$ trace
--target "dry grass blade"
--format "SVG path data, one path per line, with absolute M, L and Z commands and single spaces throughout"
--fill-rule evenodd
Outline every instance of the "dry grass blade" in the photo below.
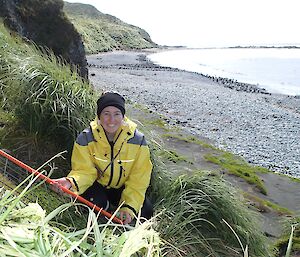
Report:
M 291 232 L 290 237 L 288 243 L 287 250 L 285 256 L 286 257 L 290 257 L 292 250 L 293 237 L 294 233 L 295 227 L 293 224 L 291 227 Z

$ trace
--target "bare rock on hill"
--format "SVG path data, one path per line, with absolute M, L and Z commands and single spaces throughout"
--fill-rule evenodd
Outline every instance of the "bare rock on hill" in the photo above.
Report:
M 63 58 L 68 62 L 78 67 L 78 73 L 84 78 L 88 79 L 88 74 L 87 63 L 84 46 L 80 35 L 70 21 L 66 17 L 63 11 L 63 6 L 64 4 L 62 0 L 28 0 L 24 1 L 16 0 L 0 0 L 0 16 L 3 17 L 4 24 L 10 29 L 16 32 L 23 37 L 33 41 L 38 45 L 44 46 L 52 50 L 55 55 L 64 57 Z

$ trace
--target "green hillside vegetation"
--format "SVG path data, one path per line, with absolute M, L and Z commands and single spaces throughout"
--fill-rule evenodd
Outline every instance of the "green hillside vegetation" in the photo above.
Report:
M 45 51 L 41 52 L 40 48 L 34 45 L 25 44 L 22 39 L 15 37 L 11 37 L 10 33 L 0 23 L 0 54 L 1 58 L 0 81 L 1 93 L 0 97 L 1 105 L 1 116 L 4 120 L 2 123 L 8 120 L 11 126 L 1 126 L 0 133 L 6 137 L 1 139 L 1 147 L 5 147 L 6 141 L 9 142 L 9 150 L 19 149 L 20 155 L 24 145 L 31 146 L 23 151 L 32 153 L 26 159 L 32 158 L 35 156 L 41 156 L 51 148 L 64 149 L 70 149 L 70 144 L 74 139 L 78 131 L 82 130 L 94 115 L 93 102 L 94 104 L 95 94 L 90 85 L 85 82 L 82 82 L 78 74 L 64 61 L 58 58 L 49 51 Z M 45 154 L 44 158 L 49 157 Z
M 156 135 L 151 135 L 146 126 L 142 129 L 150 143 L 154 170 L 149 195 L 154 203 L 156 215 L 150 223 L 117 229 L 117 225 L 107 224 L 97 224 L 92 212 L 86 213 L 86 229 L 82 230 L 81 224 L 77 223 L 76 218 L 72 218 L 72 227 L 54 223 L 51 219 L 70 205 L 62 205 L 47 217 L 43 223 L 49 231 L 53 225 L 58 226 L 63 230 L 53 229 L 53 237 L 40 227 L 30 232 L 33 239 L 26 246 L 39 253 L 33 256 L 52 256 L 50 241 L 54 243 L 53 239 L 62 237 L 65 252 L 60 254 L 67 256 L 77 256 L 83 252 L 88 256 L 93 256 L 103 250 L 111 249 L 103 246 L 101 237 L 110 245 L 118 246 L 110 256 L 210 256 L 224 257 L 245 256 L 258 257 L 271 256 L 270 248 L 265 237 L 258 227 L 256 214 L 246 206 L 241 193 L 236 191 L 221 177 L 205 171 L 199 171 L 189 175 L 183 172 L 179 173 L 166 165 L 168 158 L 162 145 L 158 144 Z M 90 85 L 82 81 L 70 66 L 49 52 L 43 52 L 33 44 L 26 44 L 19 38 L 11 35 L 0 23 L 0 129 L 0 147 L 8 149 L 17 157 L 34 168 L 38 167 L 62 150 L 70 150 L 75 137 L 88 123 L 95 116 L 94 107 L 98 93 Z M 19 198 L 15 201 L 7 197 L 1 206 L 0 219 L 1 232 L 5 229 L 11 212 L 20 209 Z M 51 209 L 47 189 L 42 186 L 29 192 L 34 202 L 38 202 L 49 213 Z M 69 168 L 68 160 L 59 161 L 55 159 L 45 169 L 49 166 L 52 172 L 52 177 L 58 177 L 67 173 Z M 25 243 L 10 236 L 9 240 L 1 240 L 7 250 L 9 246 L 15 246 L 11 253 L 22 252 Z M 64 218 L 64 212 L 61 216 L 62 224 L 69 224 L 68 217 Z M 34 237 L 43 244 L 41 248 L 36 242 L 33 246 Z M 141 245 L 137 238 L 146 238 Z M 2 184 L 6 185 L 5 177 L 2 177 Z M 118 231 L 115 238 L 110 235 Z M 121 249 L 127 249 L 127 255 Z M 46 200 L 41 200 L 43 194 Z
M 123 50 L 149 48 L 158 47 L 151 39 L 147 32 L 142 29 L 124 22 L 113 16 L 107 14 L 103 14 L 91 5 L 75 3 L 70 3 L 64 2 L 64 10 L 69 19 L 74 25 L 82 37 L 85 47 L 86 53 L 90 54 L 95 53 L 114 50 Z

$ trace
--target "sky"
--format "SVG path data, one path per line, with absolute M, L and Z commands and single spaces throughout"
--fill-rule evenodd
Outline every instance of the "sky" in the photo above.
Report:
M 209 47 L 263 45 L 296 45 L 300 46 L 300 0 L 152 0 L 148 1 L 140 0 L 69 0 L 66 2 L 79 2 L 93 5 L 101 12 L 115 16 L 125 22 L 139 27 L 146 30 L 154 42 L 161 45 L 175 46 L 200 47 Z

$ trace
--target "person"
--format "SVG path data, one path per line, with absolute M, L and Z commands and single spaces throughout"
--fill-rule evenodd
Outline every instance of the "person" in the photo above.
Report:
M 149 187 L 152 169 L 152 164 L 150 158 L 150 152 L 143 134 L 137 129 L 137 125 L 125 116 L 125 99 L 120 94 L 113 92 L 105 92 L 97 101 L 97 114 L 96 119 L 90 122 L 90 126 L 81 132 L 78 136 L 74 144 L 71 159 L 71 170 L 67 177 L 54 180 L 59 184 L 75 192 L 105 210 L 112 211 L 114 207 L 120 206 L 118 217 L 126 224 L 131 222 L 141 209 L 141 217 L 148 219 L 153 215 L 153 208 L 151 202 L 145 195 L 147 188 Z

